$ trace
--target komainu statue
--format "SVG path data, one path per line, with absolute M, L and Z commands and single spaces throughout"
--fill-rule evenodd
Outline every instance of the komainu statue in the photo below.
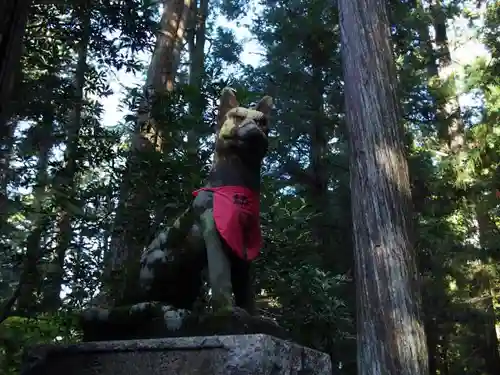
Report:
M 221 93 L 216 131 L 216 144 L 213 164 L 205 186 L 193 192 L 194 198 L 192 203 L 168 229 L 158 234 L 142 255 L 139 283 L 143 292 L 142 301 L 131 306 L 107 310 L 91 309 L 83 314 L 83 327 L 86 340 L 132 338 L 142 336 L 189 335 L 235 333 L 250 333 L 246 329 L 282 336 L 277 325 L 269 319 L 256 316 L 255 301 L 251 271 L 252 262 L 259 254 L 262 244 L 260 224 L 260 200 L 261 166 L 268 149 L 269 118 L 272 107 L 272 98 L 266 95 L 255 105 L 249 108 L 240 107 L 233 89 L 225 88 Z M 206 309 L 202 302 L 202 310 L 210 315 L 192 313 L 203 294 L 206 277 L 211 292 L 210 309 Z M 225 326 L 230 319 L 243 320 L 245 329 Z M 157 327 L 159 316 L 168 332 Z M 223 322 L 213 317 L 224 317 Z M 105 330 L 108 337 L 103 338 Z

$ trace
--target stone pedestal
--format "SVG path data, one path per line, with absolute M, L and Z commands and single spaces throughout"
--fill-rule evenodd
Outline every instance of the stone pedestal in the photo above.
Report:
M 39 346 L 27 350 L 21 375 L 199 375 L 315 375 L 332 375 L 332 369 L 329 355 L 286 341 L 267 335 L 255 334 L 249 335 L 209 336 L 139 340 L 94 342 L 66 346 L 54 345 Z

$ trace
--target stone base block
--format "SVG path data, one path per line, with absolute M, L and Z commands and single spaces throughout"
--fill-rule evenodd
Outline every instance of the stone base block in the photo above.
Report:
M 327 354 L 267 335 L 255 334 L 251 335 L 210 336 L 121 341 L 93 342 L 66 346 L 54 345 L 45 345 L 27 349 L 21 375 L 161 375 L 307 375 L 331 375 L 332 371 L 330 358 Z

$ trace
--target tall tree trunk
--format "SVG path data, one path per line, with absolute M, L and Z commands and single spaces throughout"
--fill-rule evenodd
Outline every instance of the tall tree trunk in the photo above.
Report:
M 54 118 L 53 108 L 48 108 L 46 113 L 43 118 L 43 123 L 38 125 L 39 153 L 38 158 L 36 183 L 33 194 L 34 195 L 31 218 L 31 230 L 26 242 L 26 253 L 20 279 L 20 293 L 18 301 L 18 309 L 26 313 L 31 313 L 37 304 L 37 298 L 36 293 L 40 284 L 40 275 L 38 267 L 38 262 L 40 258 L 42 237 L 47 225 L 48 217 L 44 212 L 43 204 L 45 200 L 48 181 L 48 174 L 47 170 L 51 149 L 53 145 L 52 129 Z
M 425 335 L 421 317 L 419 289 L 414 250 L 410 237 L 411 225 L 411 198 L 407 163 L 403 142 L 403 130 L 396 96 L 396 73 L 391 49 L 389 27 L 385 3 L 379 0 L 339 0 L 339 5 L 346 104 L 350 146 L 350 163 L 352 207 L 358 306 L 358 375 L 428 375 L 428 355 Z
M 22 40 L 24 35 L 28 12 L 32 1 L 30 0 L 5 0 L 0 3 L 0 140 L 3 141 L 6 135 L 6 122 L 9 115 L 7 109 L 13 87 L 18 70 L 22 49 Z
M 106 258 L 106 270 L 105 278 L 108 303 L 120 303 L 132 298 L 137 293 L 140 254 L 150 237 L 150 218 L 149 207 L 152 194 L 149 181 L 154 175 L 147 163 L 142 163 L 142 156 L 147 152 L 155 150 L 159 151 L 163 142 L 162 136 L 155 120 L 152 109 L 156 97 L 173 89 L 183 43 L 186 24 L 190 12 L 191 0 L 169 0 L 164 2 L 164 9 L 160 24 L 160 29 L 157 34 L 157 40 L 149 68 L 144 91 L 145 97 L 140 106 L 132 147 L 120 193 L 120 199 L 111 242 L 111 253 Z
M 65 165 L 58 177 L 58 186 L 64 196 L 64 204 L 59 215 L 57 243 L 54 262 L 50 268 L 50 272 L 44 291 L 44 309 L 51 311 L 57 310 L 61 305 L 60 294 L 64 276 L 64 266 L 65 254 L 71 243 L 73 236 L 71 225 L 73 217 L 73 207 L 75 203 L 75 185 L 78 169 L 77 160 L 79 160 L 78 139 L 82 123 L 82 113 L 84 97 L 85 74 L 87 70 L 87 57 L 91 31 L 89 4 L 87 3 L 78 9 L 81 26 L 81 35 L 77 47 L 77 60 L 73 84 L 74 88 L 74 103 L 67 127 L 67 147 L 65 153 Z

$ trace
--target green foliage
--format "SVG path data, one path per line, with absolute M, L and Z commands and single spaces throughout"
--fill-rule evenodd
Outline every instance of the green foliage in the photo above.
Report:
M 238 44 L 235 40 L 234 33 L 230 30 L 225 29 L 218 27 L 216 31 L 216 38 L 213 44 L 213 48 L 214 58 L 218 58 L 223 60 L 229 63 L 235 63 L 239 62 L 239 57 L 243 51 L 242 46 Z
M 220 0 L 215 3 L 220 6 L 220 12 L 230 20 L 234 20 L 240 18 L 246 14 L 250 5 L 252 1 L 250 0 Z
M 11 375 L 18 374 L 22 360 L 23 350 L 32 345 L 50 343 L 70 343 L 79 341 L 79 333 L 76 329 L 76 321 L 72 314 L 62 312 L 57 314 L 41 314 L 36 317 L 23 317 L 13 316 L 4 321 L 0 327 L 0 367 L 3 375 Z
M 159 16 L 157 1 L 93 1 L 89 12 L 69 1 L 51 5 L 36 3 L 27 25 L 21 76 L 13 102 L 13 136 L 1 144 L 2 172 L 0 188 L 7 193 L 0 229 L 0 299 L 7 302 L 26 268 L 26 258 L 33 261 L 36 283 L 28 298 L 32 302 L 29 317 L 15 304 L 0 327 L 3 374 L 17 373 L 22 346 L 45 342 L 78 340 L 71 312 L 86 307 L 108 285 L 108 270 L 116 245 L 110 240 L 123 223 L 116 219 L 122 212 L 134 225 L 134 245 L 141 249 L 156 231 L 168 224 L 190 203 L 192 191 L 201 186 L 208 171 L 213 147 L 212 126 L 216 120 L 217 99 L 223 86 L 234 86 L 243 105 L 251 104 L 265 93 L 274 96 L 275 105 L 270 136 L 271 150 L 265 162 L 261 209 L 265 246 L 256 264 L 261 313 L 273 316 L 302 343 L 330 353 L 339 374 L 356 374 L 356 309 L 349 179 L 349 149 L 344 120 L 343 78 L 340 67 L 338 16 L 336 6 L 323 0 L 218 1 L 210 4 L 202 84 L 198 88 L 185 84 L 190 58 L 183 55 L 178 83 L 173 92 L 155 96 L 150 109 L 155 123 L 143 133 L 157 140 L 158 146 L 134 153 L 135 131 L 143 90 L 120 81 L 127 93 L 120 106 L 127 112 L 112 126 L 103 125 L 104 99 L 115 94 L 110 78 L 118 71 L 145 75 L 147 62 L 139 56 L 150 53 Z M 464 1 L 448 2 L 444 13 L 448 21 L 459 15 L 468 17 L 490 55 L 454 72 L 453 80 L 437 80 L 432 70 L 440 68 L 432 44 L 433 13 L 418 2 L 388 2 L 406 136 L 415 218 L 414 242 L 422 283 L 422 293 L 429 348 L 436 365 L 431 374 L 495 374 L 488 363 L 486 328 L 494 328 L 497 318 L 500 207 L 494 191 L 500 188 L 500 107 L 498 5 L 488 1 L 483 25 L 476 26 L 479 17 L 474 5 Z M 451 119 L 437 116 L 437 109 L 455 95 L 472 97 L 459 114 L 465 122 L 466 147 L 456 155 L 443 152 L 443 134 Z M 264 53 L 261 66 L 246 66 L 241 58 L 244 48 L 237 33 L 214 22 L 221 15 L 240 22 L 248 14 L 252 20 L 250 30 Z M 84 38 L 84 19 L 90 15 L 91 21 L 81 118 L 76 141 L 72 142 L 76 104 L 75 75 L 79 44 Z M 126 190 L 132 187 L 143 189 L 151 200 L 125 200 Z

